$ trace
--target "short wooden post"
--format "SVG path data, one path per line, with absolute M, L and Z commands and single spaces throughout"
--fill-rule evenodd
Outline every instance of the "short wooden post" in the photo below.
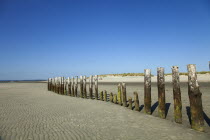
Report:
M 200 92 L 199 85 L 197 79 L 196 69 L 196 65 L 192 64 L 188 64 L 190 65 L 187 65 L 188 71 L 188 92 L 190 103 L 191 121 L 191 127 L 196 130 L 199 131 L 204 131 L 204 118 L 203 114 L 202 99 L 202 93 Z
M 113 102 L 113 93 L 111 91 L 110 96 L 110 102 L 114 103 Z
M 136 92 L 134 92 L 134 101 L 135 107 L 135 111 L 140 111 L 139 106 L 139 102 L 138 93 Z
M 66 95 L 69 95 L 69 88 L 70 78 L 68 76 L 67 81 L 67 85 L 66 89 L 67 87 L 67 91 Z
M 107 91 L 105 89 L 104 94 L 104 101 L 108 102 L 107 101 Z
M 122 83 L 122 90 L 123 102 L 123 106 L 126 107 L 127 107 L 127 102 L 126 89 L 126 84 L 124 83 Z
M 62 94 L 64 95 L 65 94 L 64 91 L 64 77 L 62 77 Z
M 83 98 L 83 76 L 80 76 L 80 97 Z
M 77 96 L 78 92 L 78 76 L 76 76 L 75 81 L 75 93 L 74 91 L 76 98 L 78 95 Z
M 57 77 L 53 78 L 53 92 L 58 93 L 56 89 L 57 89 L 57 84 L 56 86 L 57 82 L 57 78 L 55 78 Z
M 129 96 L 128 101 L 129 105 L 128 108 L 132 110 L 132 98 L 130 97 Z
M 67 87 L 66 89 L 67 85 L 66 87 L 67 81 L 66 77 L 64 80 L 64 93 L 66 96 L 67 91 Z
M 118 100 L 118 104 L 121 105 L 122 105 L 122 97 L 121 84 L 119 82 L 118 87 L 118 95 L 117 96 Z
M 74 91 L 75 87 L 75 84 L 74 77 L 72 77 L 72 95 L 74 98 L 75 94 L 75 89 Z
M 72 96 L 72 91 L 71 93 L 72 89 L 72 83 L 70 77 L 69 79 L 69 84 L 68 88 L 69 96 Z
M 158 111 L 159 117 L 165 119 L 165 115 L 166 117 L 165 112 L 166 114 L 165 109 L 166 111 L 165 102 L 165 83 L 164 72 L 164 68 L 160 67 L 161 68 L 157 68 L 157 77 L 158 93 Z
M 48 92 L 50 88 L 49 87 L 50 83 L 49 85 L 49 77 L 48 80 L 48 84 L 47 82 L 48 90 Z
M 113 97 L 113 101 L 116 105 L 117 103 L 117 95 L 115 93 Z
M 59 77 L 58 85 L 59 91 L 58 89 L 59 92 L 57 93 L 61 94 L 62 92 L 61 83 L 62 85 L 61 81 L 61 77 Z
M 86 85 L 86 76 L 83 76 L 83 90 L 84 98 L 87 98 L 87 94 Z
M 60 89 L 59 94 L 62 94 L 62 77 L 60 77 L 60 81 L 59 86 L 60 84 L 59 89 Z
M 52 81 L 52 91 L 56 93 L 55 86 L 55 78 L 53 78 Z
M 103 101 L 103 91 L 101 91 L 100 94 L 100 100 Z
M 98 75 L 95 75 L 95 99 L 98 100 Z
M 182 123 L 182 108 L 181 93 L 180 86 L 179 81 L 180 83 L 179 76 L 179 70 L 178 66 L 172 66 L 172 77 L 173 91 L 174 107 L 174 118 L 176 123 Z
M 89 80 L 89 98 L 92 99 L 93 97 L 93 77 L 94 76 L 90 75 Z
M 151 114 L 151 70 L 149 69 L 145 69 L 144 72 L 144 112 L 147 114 Z

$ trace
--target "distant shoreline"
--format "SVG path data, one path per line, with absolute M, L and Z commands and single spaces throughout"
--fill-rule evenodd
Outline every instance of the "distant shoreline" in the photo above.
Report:
M 45 80 L 0 80 L 0 83 L 44 83 L 48 81 Z

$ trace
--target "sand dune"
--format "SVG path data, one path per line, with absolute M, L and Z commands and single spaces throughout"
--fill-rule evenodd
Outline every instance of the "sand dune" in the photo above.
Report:
M 143 82 L 144 80 L 144 76 L 124 76 L 126 77 L 118 76 L 108 76 L 106 77 L 99 77 L 100 81 L 99 79 L 99 82 Z M 198 80 L 198 82 L 210 82 L 210 74 L 197 74 Z M 184 75 L 180 75 L 180 82 L 187 82 L 188 80 L 188 76 Z M 166 77 L 165 75 L 165 81 L 168 82 L 172 82 L 172 77 L 171 75 L 167 75 Z M 153 81 L 151 82 L 157 82 L 157 76 L 153 76 L 151 80 Z
M 46 83 L 0 83 L 0 132 L 1 140 L 27 140 L 31 139 L 36 140 L 54 140 L 52 139 L 60 140 L 64 139 L 65 140 L 95 140 L 99 139 L 114 140 L 127 140 L 146 139 L 144 140 L 152 139 L 175 140 L 173 139 L 182 140 L 205 140 L 209 139 L 210 135 L 209 133 L 203 133 L 195 131 L 184 125 L 180 125 L 168 120 L 160 119 L 157 117 L 146 115 L 141 112 L 132 111 L 126 108 L 107 102 L 98 101 L 89 99 L 84 99 L 62 95 L 47 91 L 47 87 Z M 108 87 L 99 85 L 99 89 L 102 90 Z M 134 90 L 132 86 L 131 88 L 127 90 Z M 111 87 L 110 90 L 114 90 Z

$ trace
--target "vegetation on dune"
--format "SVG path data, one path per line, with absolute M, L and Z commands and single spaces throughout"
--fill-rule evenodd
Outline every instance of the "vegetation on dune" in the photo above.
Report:
M 100 77 L 115 76 L 123 76 L 121 77 L 130 76 L 144 76 L 144 73 L 124 73 L 120 74 L 107 74 L 99 75 Z M 197 72 L 197 74 L 210 74 L 210 71 L 200 71 L 202 72 Z M 186 72 L 181 72 L 178 74 L 182 75 L 186 75 L 187 77 L 188 73 Z M 165 76 L 170 75 L 172 75 L 172 73 L 166 73 Z M 153 76 L 155 75 L 150 75 Z
M 144 73 L 124 73 L 120 74 L 110 74 L 98 75 L 101 77 L 114 76 L 123 76 L 121 77 L 130 76 L 144 76 Z M 153 76 L 153 75 L 152 74 L 152 76 Z
M 210 74 L 210 71 L 200 71 L 202 72 L 197 72 L 197 74 Z M 187 77 L 188 73 L 184 72 L 180 72 L 179 75 L 186 75 Z M 164 75 L 168 76 L 166 75 L 172 75 L 172 73 L 168 73 Z

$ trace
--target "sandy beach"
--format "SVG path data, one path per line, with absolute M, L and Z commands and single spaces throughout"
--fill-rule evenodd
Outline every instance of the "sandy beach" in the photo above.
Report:
M 210 97 L 209 93 L 210 89 L 209 83 L 200 82 L 200 84 L 203 95 L 203 105 L 206 116 L 205 125 L 206 132 L 204 133 L 190 129 L 190 125 L 186 111 L 186 107 L 189 106 L 189 101 L 187 93 L 187 83 L 181 83 L 183 107 L 183 124 L 176 124 L 173 120 L 173 103 L 171 82 L 166 84 L 166 101 L 169 106 L 168 112 L 166 120 L 157 117 L 157 107 L 156 109 L 157 94 L 156 83 L 153 83 L 152 88 L 152 102 L 154 111 L 152 115 L 146 115 L 143 113 L 143 109 L 139 112 L 130 110 L 124 107 L 108 102 L 99 101 L 88 99 L 84 99 L 62 95 L 47 91 L 47 83 L 0 83 L 0 105 L 1 109 L 0 118 L 0 134 L 1 140 L 40 140 L 44 139 L 69 140 L 78 140 L 91 139 L 89 140 L 103 139 L 114 140 L 112 139 L 127 140 L 143 139 L 148 140 L 148 139 L 183 140 L 198 140 L 207 140 L 210 136 L 210 131 L 208 121 L 210 114 L 210 105 L 209 101 Z M 128 96 L 133 97 L 133 91 L 138 91 L 141 107 L 143 103 L 143 83 L 128 83 L 127 88 Z M 116 83 L 99 84 L 99 91 L 105 90 L 116 93 L 117 90 Z

